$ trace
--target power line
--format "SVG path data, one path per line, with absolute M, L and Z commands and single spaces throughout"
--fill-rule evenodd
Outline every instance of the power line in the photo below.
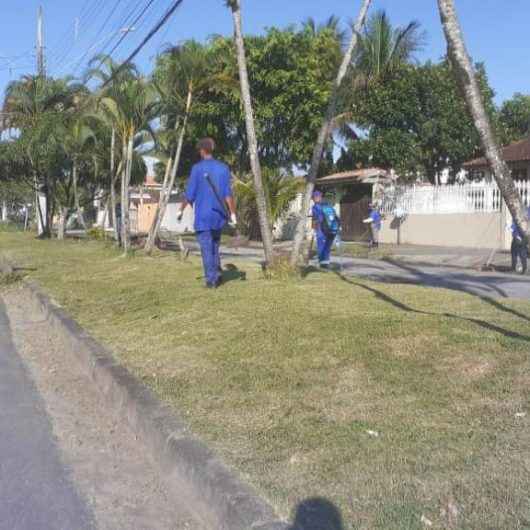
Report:
M 111 55 L 115 50 L 133 30 L 138 21 L 143 17 L 145 13 L 152 5 L 156 0 L 150 0 L 148 3 L 136 17 L 128 27 L 127 25 L 130 20 L 135 14 L 137 9 L 141 6 L 142 0 L 138 0 L 134 8 L 123 21 L 124 26 L 118 24 L 118 29 L 107 38 L 103 47 L 97 55 L 103 55 L 105 50 L 117 36 L 121 33 L 121 37 L 110 53 L 105 55 Z M 95 46 L 90 47 L 77 62 L 73 70 L 74 74 L 78 69 L 84 60 Z M 132 1 L 128 3 L 131 5 Z
M 91 27 L 104 10 L 105 6 L 106 0 L 87 0 L 84 4 L 74 22 L 54 44 L 50 62 L 60 68 L 70 56 L 76 51 L 78 43 L 76 39 L 76 28 L 80 30 L 83 34 L 88 34 Z M 108 22 L 114 14 L 115 9 L 122 0 L 118 0 L 116 6 L 111 10 L 97 36 L 99 36 Z M 88 47 L 89 50 L 93 45 Z M 93 42 L 97 42 L 97 38 Z
M 130 55 L 118 68 L 114 74 L 102 85 L 102 89 L 119 73 L 120 73 L 123 68 L 132 61 L 145 46 L 168 21 L 177 9 L 182 4 L 184 0 L 176 0 L 173 4 L 166 12 L 143 40 L 140 44 Z
M 138 23 L 145 14 L 153 4 L 156 0 L 149 0 L 147 4 L 140 13 L 135 19 L 132 23 L 132 27 L 133 26 Z M 116 44 L 108 54 L 110 57 L 113 54 L 126 38 L 127 34 L 123 34 L 119 40 Z

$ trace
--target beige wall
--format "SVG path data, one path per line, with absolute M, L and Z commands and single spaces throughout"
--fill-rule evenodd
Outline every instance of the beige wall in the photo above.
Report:
M 473 213 L 471 214 L 455 214 L 411 215 L 405 218 L 401 225 L 401 243 L 408 244 L 478 248 L 505 248 L 509 241 L 509 237 L 504 216 L 500 213 Z M 381 233 L 381 242 L 396 244 L 398 239 L 398 224 L 397 219 L 389 216 L 384 221 Z

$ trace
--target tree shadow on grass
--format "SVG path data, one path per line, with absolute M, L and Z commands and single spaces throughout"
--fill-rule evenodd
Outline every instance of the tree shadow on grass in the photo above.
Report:
M 464 291 L 472 295 L 476 296 L 482 301 L 491 305 L 501 311 L 509 313 L 522 319 L 530 322 L 530 316 L 513 309 L 502 304 L 498 301 L 491 297 L 477 294 L 471 291 L 466 291 L 464 288 Z M 401 263 L 395 261 L 391 261 L 392 264 L 411 273 L 420 280 L 427 275 L 423 272 L 412 266 Z M 448 289 L 460 290 L 461 285 L 460 283 L 456 283 L 450 280 L 446 280 Z M 494 290 L 503 297 L 507 295 L 498 287 L 490 283 L 488 286 Z M 504 281 L 513 281 L 513 278 L 509 278 Z
M 508 330 L 490 322 L 481 319 L 465 317 L 446 312 L 444 313 L 433 312 L 416 309 L 400 301 L 395 299 L 383 292 L 373 287 L 355 281 L 335 271 L 335 274 L 343 281 L 349 284 L 363 289 L 372 293 L 379 299 L 405 312 L 431 316 L 442 316 L 453 319 L 472 323 L 490 331 L 493 331 L 506 337 L 530 342 L 530 336 L 524 335 L 514 331 Z M 488 298 L 485 299 L 499 309 L 511 312 L 514 311 Z M 527 319 L 525 315 L 515 312 L 519 317 Z M 483 299 L 483 297 L 478 298 Z
M 293 525 L 288 527 L 288 530 L 344 530 L 343 520 L 339 509 L 330 501 L 324 498 L 319 497 L 315 497 L 304 500 L 300 503 L 295 510 Z

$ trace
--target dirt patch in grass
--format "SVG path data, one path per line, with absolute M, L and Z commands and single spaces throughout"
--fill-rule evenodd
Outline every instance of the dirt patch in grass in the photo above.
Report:
M 529 380 L 530 302 L 506 300 L 491 303 L 471 295 L 437 289 L 356 281 L 349 285 L 334 275 L 315 273 L 302 280 L 264 280 L 257 265 L 234 261 L 233 266 L 246 273 L 246 281 L 231 281 L 216 292 L 203 290 L 200 264 L 193 258 L 186 264 L 169 254 L 121 259 L 111 246 L 94 242 L 45 242 L 14 234 L 0 234 L 0 243 L 19 263 L 37 268 L 32 274 L 86 327 L 115 351 L 120 360 L 188 418 L 193 429 L 287 516 L 304 498 L 322 496 L 337 506 L 342 515 L 344 529 L 421 529 L 431 520 L 432 528 L 511 529 L 528 527 L 530 479 L 530 417 L 515 414 L 530 413 Z

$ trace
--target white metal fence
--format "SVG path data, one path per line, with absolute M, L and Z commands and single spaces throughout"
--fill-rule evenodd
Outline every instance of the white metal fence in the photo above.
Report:
M 485 184 L 461 184 L 432 186 L 412 185 L 393 185 L 386 187 L 382 195 L 381 211 L 387 215 L 436 214 L 474 213 L 488 213 L 500 211 L 502 202 L 500 191 L 495 182 Z M 526 207 L 530 206 L 530 181 L 515 181 L 516 186 Z

